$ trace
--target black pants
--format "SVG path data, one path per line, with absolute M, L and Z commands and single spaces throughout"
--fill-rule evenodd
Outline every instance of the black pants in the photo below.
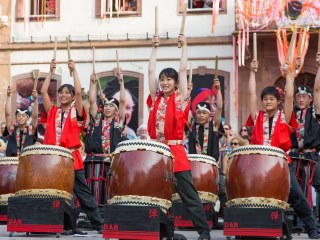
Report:
M 288 202 L 295 211 L 297 215 L 303 222 L 305 226 L 307 232 L 314 231 L 312 230 L 317 230 L 315 217 L 314 216 L 311 208 L 308 202 L 308 201 L 302 191 L 297 179 L 296 178 L 295 174 L 295 170 L 291 165 L 290 167 L 290 190 Z
M 175 173 L 175 176 L 177 183 L 176 189 L 191 218 L 196 231 L 198 232 L 201 237 L 206 238 L 210 238 L 210 228 L 207 222 L 206 215 L 204 211 L 202 203 L 196 190 L 193 184 L 192 179 L 191 171 L 183 171 Z
M 85 177 L 85 173 L 83 169 L 79 170 L 75 170 L 75 175 L 74 190 L 73 188 L 74 193 L 78 199 L 81 207 L 84 212 L 87 216 L 90 221 L 92 226 L 98 229 L 103 223 L 101 217 L 97 204 L 86 183 Z

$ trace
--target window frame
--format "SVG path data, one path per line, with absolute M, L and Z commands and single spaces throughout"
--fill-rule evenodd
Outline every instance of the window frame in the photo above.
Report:
M 137 11 L 131 11 L 123 12 L 119 12 L 119 17 L 123 18 L 124 17 L 141 17 L 142 15 L 142 0 L 137 0 Z M 101 17 L 101 0 L 95 0 L 95 15 L 96 19 L 104 19 L 102 18 Z M 104 17 L 108 18 L 110 17 L 110 13 L 106 11 Z M 112 15 L 115 16 L 115 14 L 118 18 L 117 13 L 117 12 L 112 12 Z
M 205 15 L 212 14 L 212 8 L 201 8 L 189 9 L 189 6 L 187 10 L 188 15 Z M 219 14 L 227 14 L 227 0 L 220 0 L 222 1 L 222 6 L 220 10 L 219 8 Z M 182 15 L 183 13 L 184 4 L 184 0 L 178 0 L 178 15 Z
M 16 0 L 15 18 L 17 22 L 19 22 L 24 21 L 23 4 L 23 0 Z M 53 15 L 43 15 L 44 21 L 59 21 L 60 19 L 60 0 L 54 0 L 56 1 L 55 10 L 55 14 Z M 32 22 L 40 22 L 42 17 L 41 15 L 30 15 L 29 17 L 29 21 Z M 31 6 L 30 4 L 30 8 L 31 10 Z M 31 0 L 30 3 L 31 5 Z

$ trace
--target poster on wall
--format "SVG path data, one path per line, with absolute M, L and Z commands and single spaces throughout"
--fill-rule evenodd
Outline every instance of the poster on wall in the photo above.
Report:
M 139 107 L 140 109 L 139 102 L 140 97 L 139 90 L 140 86 L 139 85 L 139 77 L 128 76 L 124 75 L 124 84 L 126 95 L 126 121 L 127 125 L 123 132 L 128 139 L 132 139 L 136 138 L 136 131 L 138 127 L 139 121 L 138 123 L 139 115 Z M 113 76 L 106 76 L 100 78 L 100 82 L 102 90 L 104 94 L 107 98 L 115 98 L 119 101 L 120 90 L 120 86 L 118 80 Z

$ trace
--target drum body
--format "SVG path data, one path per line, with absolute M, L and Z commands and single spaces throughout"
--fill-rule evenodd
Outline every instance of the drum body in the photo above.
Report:
M 74 170 L 73 157 L 71 151 L 63 147 L 47 145 L 34 145 L 25 148 L 22 152 L 19 161 L 16 182 L 16 196 L 25 196 L 48 197 L 52 196 L 57 197 L 62 197 L 69 201 L 71 200 L 74 183 Z
M 216 202 L 218 194 L 219 186 L 219 173 L 218 166 L 215 159 L 209 156 L 205 155 L 193 154 L 189 154 L 188 157 L 190 163 L 192 175 L 193 183 L 198 192 L 200 197 L 202 201 L 209 202 Z
M 8 197 L 13 196 L 16 191 L 16 176 L 18 165 L 18 157 L 4 157 L 0 159 L 0 205 L 6 205 L 7 203 Z
M 129 204 L 161 206 L 165 209 L 171 207 L 171 199 L 173 188 L 173 158 L 169 147 L 163 144 L 157 142 L 144 140 L 129 140 L 119 143 L 115 151 L 110 168 L 111 175 L 110 180 L 110 197 L 109 204 Z
M 87 158 L 84 162 L 85 170 L 85 177 L 89 188 L 91 192 L 94 196 L 98 205 L 103 205 L 107 204 L 108 197 L 107 196 L 107 191 L 108 181 L 107 176 L 110 166 L 110 160 L 108 157 L 107 159 L 95 160 L 87 160 Z
M 290 186 L 290 175 L 287 160 L 285 154 L 281 149 L 273 147 L 258 145 L 250 145 L 248 146 L 243 146 L 236 149 L 231 153 L 231 159 L 229 163 L 229 167 L 226 178 L 226 191 L 229 202 L 235 199 L 258 198 L 263 200 L 268 199 L 275 199 L 275 201 L 284 203 L 288 201 Z M 256 201 L 251 199 L 253 204 L 259 205 L 260 203 Z M 244 204 L 249 204 L 247 203 L 243 200 Z

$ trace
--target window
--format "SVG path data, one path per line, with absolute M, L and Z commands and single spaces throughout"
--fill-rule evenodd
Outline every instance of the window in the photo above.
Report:
M 188 0 L 188 14 L 211 14 L 212 12 L 212 6 L 214 2 L 215 1 L 219 1 L 219 13 L 226 13 L 227 9 L 226 2 L 227 4 L 227 0 Z M 179 0 L 178 5 L 179 3 L 178 8 L 179 14 L 182 14 L 183 12 L 183 8 L 184 0 Z
M 58 20 L 60 16 L 60 0 L 33 0 L 27 1 L 21 0 L 17 0 L 16 5 L 16 21 L 20 21 L 24 20 L 25 15 L 25 11 L 27 11 L 29 16 L 29 20 L 31 21 L 54 20 Z M 25 6 L 23 2 L 31 4 L 29 6 Z
M 141 10 L 142 0 L 96 0 L 96 17 L 99 18 L 103 18 L 112 16 L 121 16 L 119 17 L 128 16 L 141 16 Z

